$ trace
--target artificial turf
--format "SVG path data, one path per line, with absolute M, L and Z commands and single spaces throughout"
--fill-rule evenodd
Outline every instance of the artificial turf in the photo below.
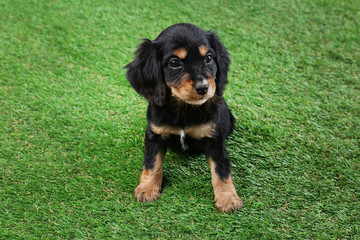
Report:
M 267 1 L 40 1 L 1 0 L 0 8 L 0 239 L 160 239 L 285 239 L 360 239 L 360 34 L 360 1 L 287 1 L 283 0 Z M 133 53 L 142 38 L 154 39 L 165 27 L 178 22 L 190 22 L 202 28 L 216 31 L 229 52 L 232 60 L 225 97 L 237 120 L 236 130 L 227 143 L 236 188 L 244 203 L 244 208 L 232 214 L 218 213 L 214 204 L 210 171 L 204 156 L 188 157 L 169 152 L 164 163 L 163 197 L 151 204 L 138 203 L 132 193 L 138 182 L 142 164 L 144 131 L 146 124 L 146 103 L 126 82 L 124 66 L 133 59 Z

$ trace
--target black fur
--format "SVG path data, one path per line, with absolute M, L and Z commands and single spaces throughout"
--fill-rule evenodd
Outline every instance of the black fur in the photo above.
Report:
M 133 87 L 139 94 L 143 96 L 148 100 L 150 105 L 162 105 L 166 95 L 166 88 L 165 84 L 161 79 L 163 78 L 160 67 L 158 64 L 158 51 L 155 45 L 152 41 L 146 39 L 142 44 L 140 44 L 136 52 L 137 56 L 135 60 L 126 66 L 129 69 L 127 73 L 127 77 L 129 81 Z
M 234 118 L 222 96 L 225 88 L 230 61 L 227 50 L 214 32 L 203 30 L 191 24 L 182 23 L 171 26 L 165 30 L 153 41 L 146 39 L 139 46 L 136 52 L 135 60 L 127 65 L 127 78 L 134 89 L 147 100 L 149 104 L 147 112 L 148 126 L 146 130 L 144 168 L 153 169 L 156 155 L 160 150 L 166 152 L 168 148 L 183 151 L 179 135 L 172 135 L 167 138 L 163 138 L 152 131 L 150 125 L 152 123 L 161 126 L 170 126 L 183 129 L 190 126 L 195 126 L 206 123 L 214 122 L 216 127 L 213 136 L 197 140 L 186 135 L 185 142 L 189 147 L 188 152 L 201 152 L 210 157 L 216 164 L 216 172 L 222 180 L 230 177 L 230 163 L 226 153 L 225 144 L 226 139 L 232 131 L 234 126 Z M 204 103 L 199 105 L 194 105 L 179 101 L 172 93 L 168 85 L 177 81 L 187 73 L 194 82 L 200 81 L 207 74 L 215 79 L 216 87 L 215 95 Z M 173 56 L 173 52 L 181 47 L 187 50 L 187 58 L 181 61 L 183 67 L 179 70 L 169 68 L 169 61 Z M 208 48 L 213 59 L 204 64 L 204 57 L 199 55 L 199 48 L 202 44 Z

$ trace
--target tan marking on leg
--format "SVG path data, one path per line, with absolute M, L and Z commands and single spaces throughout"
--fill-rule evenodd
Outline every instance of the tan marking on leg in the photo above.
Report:
M 209 49 L 204 45 L 201 45 L 199 48 L 200 55 L 202 56 L 206 56 L 207 53 Z
M 192 126 L 185 129 L 185 134 L 190 136 L 191 137 L 196 139 L 200 139 L 206 137 L 211 138 L 215 132 L 215 124 L 214 122 L 210 122 L 208 123 L 207 123 L 195 126 Z
M 187 55 L 187 52 L 185 48 L 180 48 L 176 50 L 172 53 L 180 59 L 185 59 Z
M 156 156 L 155 164 L 153 169 L 143 169 L 140 179 L 140 183 L 139 184 L 135 190 L 135 197 L 138 201 L 143 202 L 152 202 L 156 200 L 160 197 L 161 184 L 162 184 L 163 169 L 162 164 L 164 159 L 165 153 L 166 152 L 159 152 Z
M 226 179 L 221 180 L 215 170 L 216 167 L 215 164 L 210 157 L 207 157 L 207 160 L 210 166 L 212 177 L 212 184 L 214 189 L 215 203 L 219 211 L 229 212 L 231 211 L 235 211 L 243 206 L 243 202 L 241 198 L 239 198 L 236 192 L 231 176 L 230 176 Z

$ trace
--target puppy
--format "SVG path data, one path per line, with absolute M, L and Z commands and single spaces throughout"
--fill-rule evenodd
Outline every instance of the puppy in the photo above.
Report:
M 134 89 L 148 101 L 146 134 L 145 139 L 145 153 L 142 173 L 139 184 L 135 190 L 135 196 L 138 201 L 145 202 L 151 202 L 157 200 L 160 196 L 163 172 L 162 164 L 168 148 L 185 152 L 199 152 L 204 153 L 210 166 L 216 206 L 221 211 L 227 212 L 237 210 L 243 206 L 243 201 L 238 197 L 232 180 L 229 159 L 226 152 L 225 141 L 234 128 L 234 118 L 222 96 L 227 79 L 227 74 L 230 62 L 227 51 L 214 32 L 203 30 L 191 24 L 182 23 L 170 26 L 166 29 L 153 41 L 146 39 L 137 47 L 135 60 L 127 65 L 127 78 Z

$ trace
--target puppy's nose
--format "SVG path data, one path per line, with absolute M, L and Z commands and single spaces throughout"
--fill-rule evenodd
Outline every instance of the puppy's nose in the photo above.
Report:
M 207 93 L 208 89 L 208 84 L 200 84 L 202 85 L 197 85 L 195 86 L 195 90 L 196 90 L 198 94 L 203 95 L 205 95 Z

